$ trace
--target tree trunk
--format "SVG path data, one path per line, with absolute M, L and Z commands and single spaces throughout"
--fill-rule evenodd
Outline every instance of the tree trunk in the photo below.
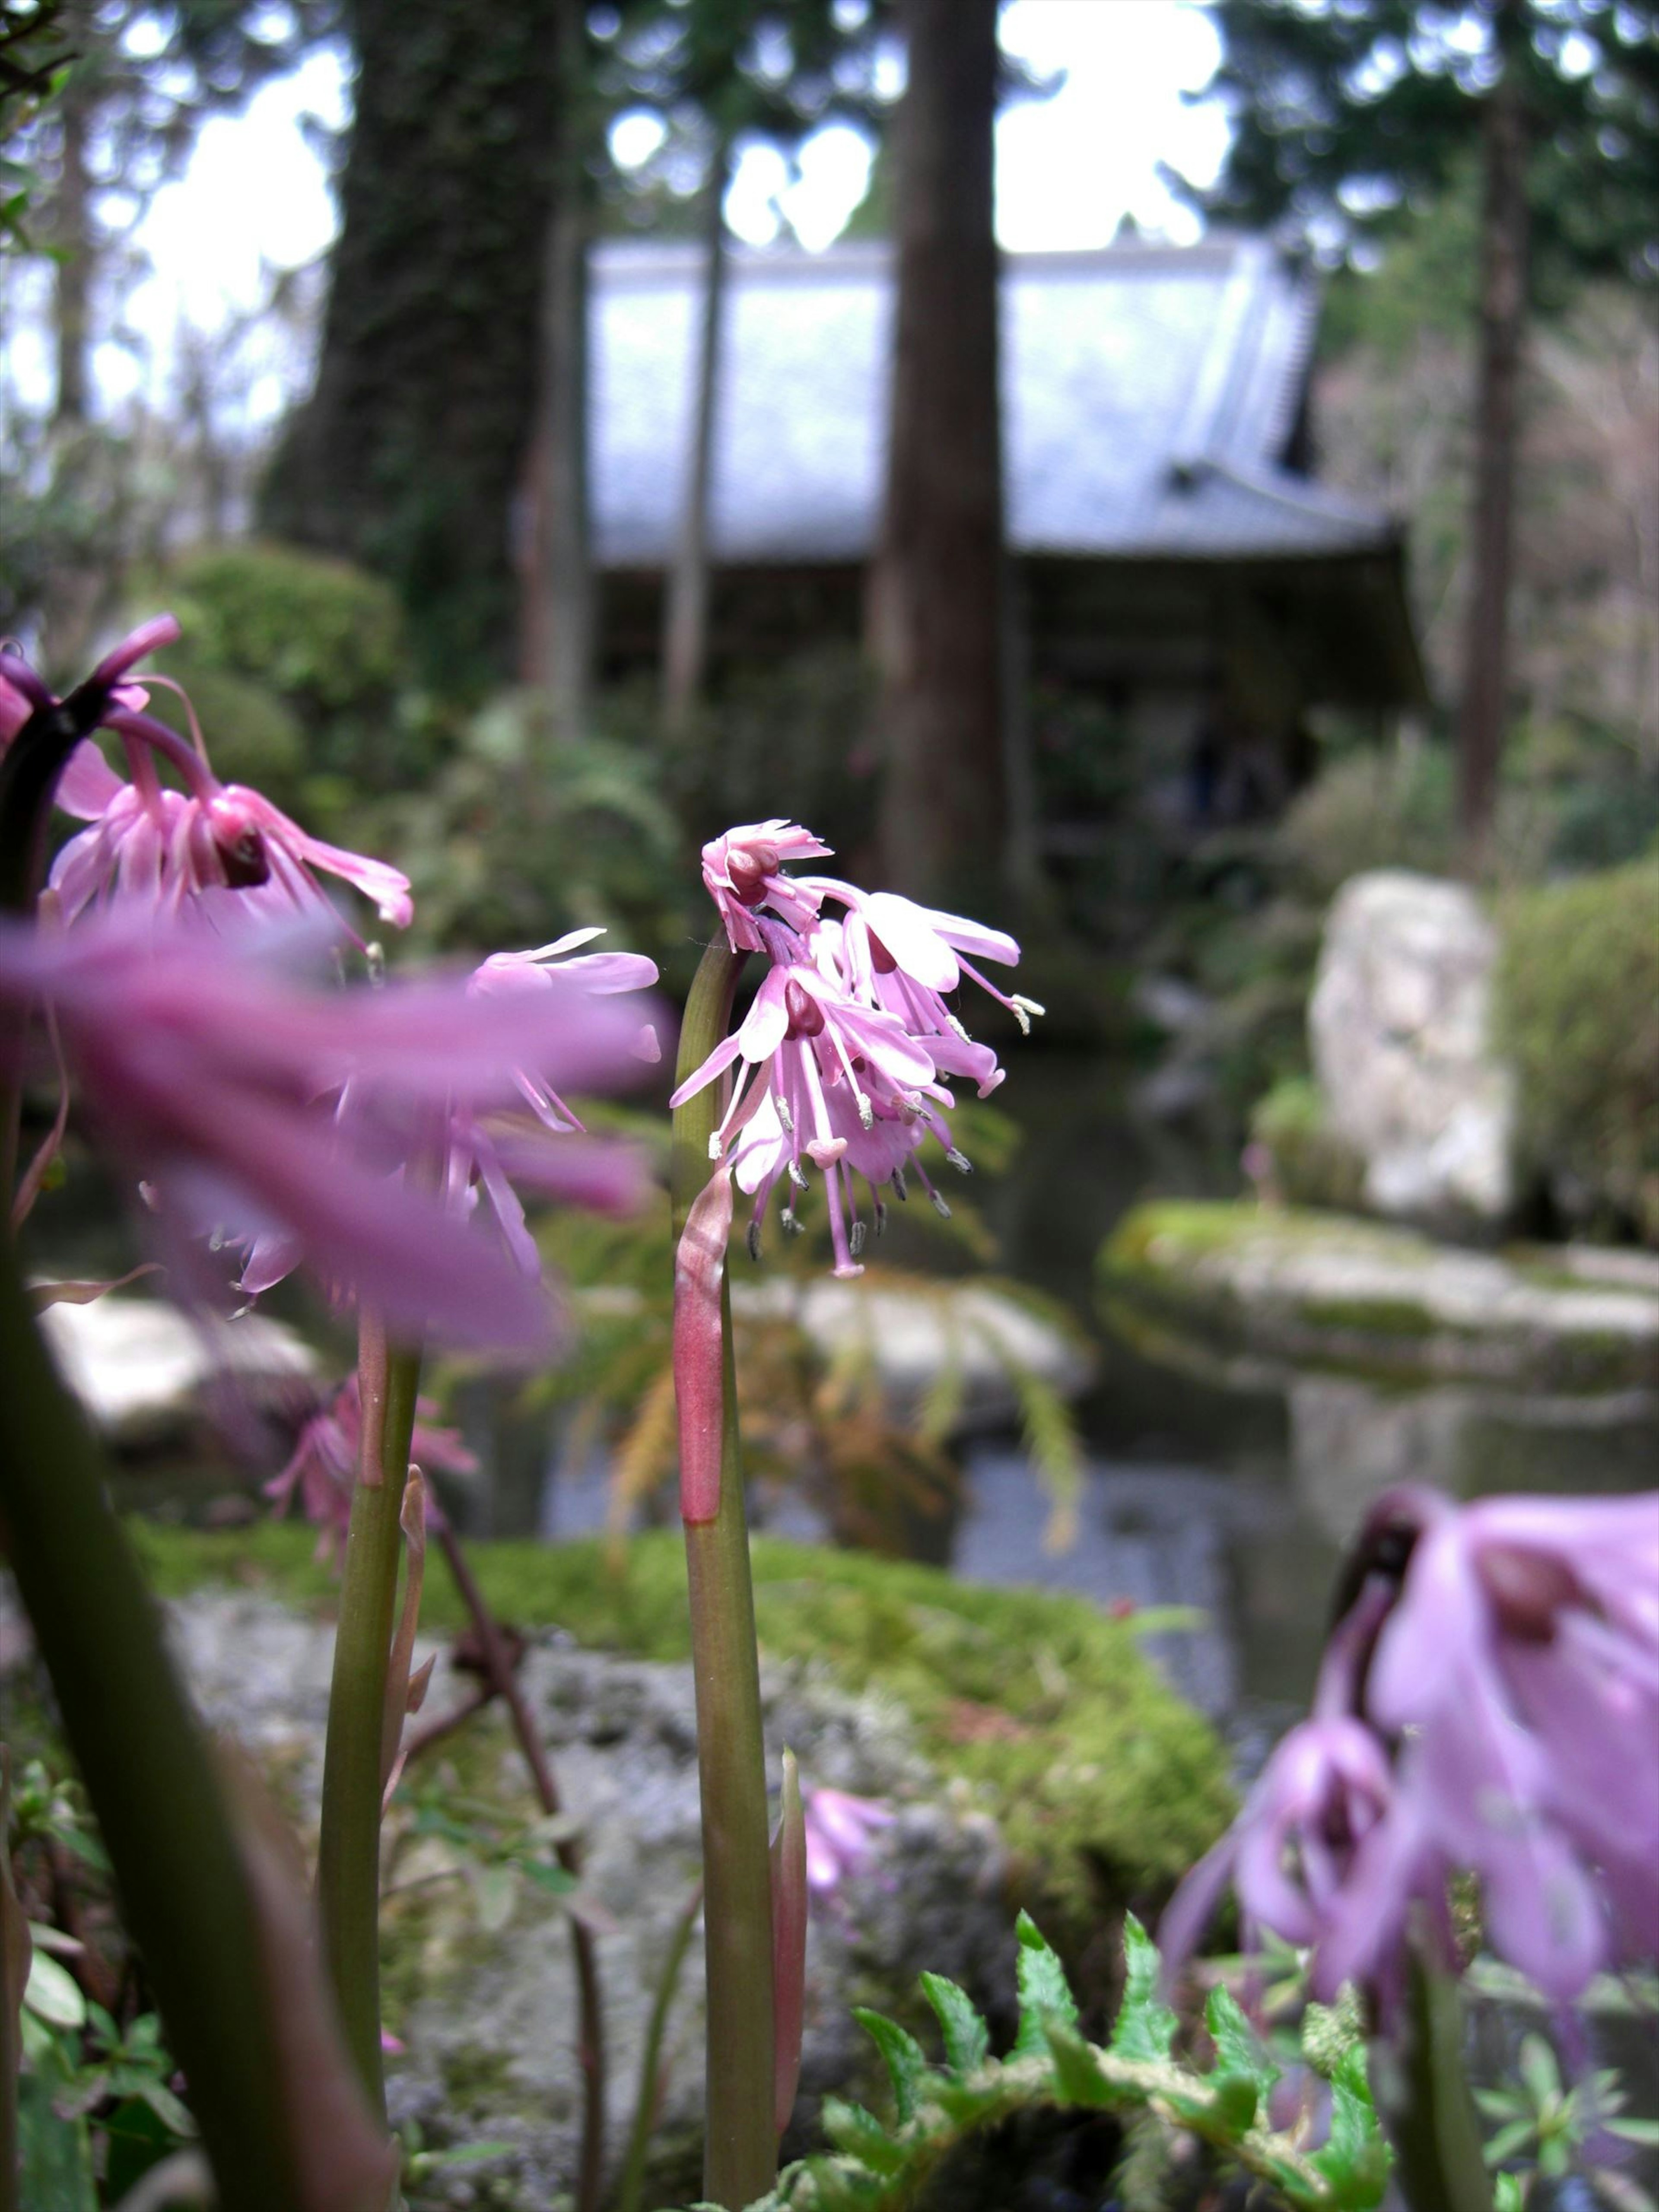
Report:
M 674 561 L 666 581 L 663 655 L 663 719 L 670 732 L 683 731 L 702 692 L 708 663 L 711 583 L 710 527 L 714 447 L 720 393 L 720 331 L 729 263 L 723 205 L 729 174 L 729 147 L 720 144 L 706 193 L 704 280 L 688 469 Z
M 449 697 L 482 692 L 517 666 L 518 600 L 510 531 L 536 409 L 538 319 L 556 161 L 556 57 L 561 13 L 577 0 L 532 0 L 496 10 L 457 8 L 453 0 L 349 0 L 346 23 L 360 67 L 316 392 L 290 427 L 261 504 L 265 528 L 371 565 L 395 582 L 410 617 L 410 643 L 422 681 Z
M 57 383 L 52 425 L 54 430 L 81 429 L 89 419 L 89 304 L 96 249 L 92 228 L 91 180 L 88 167 L 88 138 L 95 96 L 82 72 L 72 67 L 57 106 L 60 136 L 59 173 L 53 196 L 52 235 L 58 258 L 53 270 L 53 337 Z
M 561 9 L 557 63 L 560 92 L 558 173 L 545 243 L 541 309 L 538 415 L 532 460 L 531 570 L 525 593 L 525 678 L 547 691 L 554 736 L 561 740 L 585 734 L 591 713 L 595 641 L 595 579 L 592 562 L 588 412 L 590 337 L 590 221 L 581 107 L 586 88 L 585 29 L 579 0 L 566 0 Z
M 994 893 L 1003 872 L 1007 787 L 1002 740 L 1003 536 L 998 337 L 998 263 L 993 228 L 993 130 L 997 66 L 996 0 L 901 0 L 898 14 L 908 54 L 908 82 L 896 121 L 896 295 L 892 398 L 884 521 L 872 586 L 872 623 L 887 757 L 879 817 L 885 879 L 917 896 L 965 902 Z
M 1501 79 L 1487 99 L 1483 125 L 1484 195 L 1481 239 L 1480 334 L 1475 412 L 1475 477 L 1471 526 L 1472 574 L 1458 732 L 1459 820 L 1468 862 L 1477 863 L 1492 825 L 1507 705 L 1509 605 L 1513 564 L 1512 517 L 1518 441 L 1519 397 L 1528 287 L 1527 125 L 1516 61 L 1511 54 Z M 1513 0 L 1504 0 L 1498 27 L 1503 43 L 1518 17 Z

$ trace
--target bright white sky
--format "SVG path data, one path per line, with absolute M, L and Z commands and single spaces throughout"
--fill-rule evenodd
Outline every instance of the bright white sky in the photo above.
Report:
M 1065 72 L 1065 84 L 1052 99 L 1014 106 L 997 123 L 997 229 L 1002 245 L 1014 250 L 1095 246 L 1109 241 L 1127 211 L 1141 228 L 1189 240 L 1198 224 L 1158 180 L 1161 161 L 1204 181 L 1214 175 L 1224 149 L 1227 125 L 1215 106 L 1186 106 L 1182 97 L 1206 82 L 1219 52 L 1212 26 L 1193 0 L 1012 0 L 1001 18 L 1003 46 L 1044 76 Z M 98 381 L 112 399 L 166 379 L 179 323 L 211 331 L 260 296 L 262 264 L 296 267 L 324 252 L 337 228 L 332 191 L 301 126 L 307 112 L 333 127 L 347 117 L 349 88 L 338 56 L 317 54 L 292 76 L 264 87 L 241 115 L 208 122 L 183 178 L 158 194 L 136 236 L 154 270 L 131 298 L 126 319 L 137 347 L 102 348 Z M 794 178 L 775 149 L 754 147 L 739 161 L 728 202 L 728 218 L 738 235 L 762 244 L 780 234 L 779 206 L 805 245 L 820 247 L 836 236 L 866 190 L 871 150 L 857 131 L 835 125 L 806 142 Z M 16 316 L 9 366 L 21 398 L 36 404 L 51 395 L 44 349 L 30 343 Z M 283 401 L 281 366 L 273 361 L 245 403 L 256 418 L 274 412 Z M 624 118 L 614 143 L 619 159 L 644 159 L 651 152 L 653 125 Z

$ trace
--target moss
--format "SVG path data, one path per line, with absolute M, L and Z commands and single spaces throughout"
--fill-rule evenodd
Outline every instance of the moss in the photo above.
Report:
M 1292 1370 L 1335 1373 L 1393 1385 L 1439 1382 L 1457 1376 L 1579 1394 L 1650 1386 L 1658 1379 L 1652 1337 L 1583 1324 L 1600 1285 L 1522 1249 L 1502 1257 L 1516 1286 L 1552 1293 L 1558 1304 L 1547 1314 L 1511 1316 L 1500 1301 L 1479 1319 L 1440 1311 L 1432 1288 L 1448 1249 L 1410 1231 L 1313 1209 L 1267 1208 L 1246 1202 L 1180 1202 L 1147 1204 L 1128 1214 L 1102 1251 L 1098 1264 L 1101 1312 L 1114 1332 L 1150 1359 L 1216 1376 L 1243 1361 L 1257 1381 Z M 1319 1294 L 1297 1271 L 1298 1257 L 1322 1251 L 1353 1261 L 1353 1290 Z M 1375 1290 L 1367 1290 L 1366 1262 L 1376 1262 Z M 1249 1255 L 1249 1266 L 1230 1265 L 1235 1255 Z M 1413 1278 L 1421 1278 L 1423 1296 L 1413 1296 Z
M 1363 1193 L 1364 1164 L 1351 1146 L 1331 1127 L 1319 1086 L 1305 1077 L 1283 1079 L 1257 1103 L 1250 1119 L 1251 1141 L 1263 1147 L 1271 1159 L 1273 1179 L 1282 1196 L 1295 1205 L 1348 1208 L 1358 1206 Z
M 1060 1925 L 1078 1929 L 1115 1905 L 1158 1896 L 1214 1838 L 1231 1812 L 1224 1754 L 1212 1728 L 1169 1689 L 1140 1653 L 1133 1623 L 1109 1620 L 1083 1598 L 964 1582 L 934 1569 L 757 1537 L 753 1546 L 757 1621 L 763 1649 L 774 1659 L 810 1664 L 850 1692 L 880 1692 L 912 1716 L 919 1747 L 942 1775 L 959 1778 L 998 1823 L 1012 1856 L 1018 1887 Z M 642 1534 L 614 1556 L 602 1543 L 479 1542 L 470 1548 L 480 1584 L 501 1616 L 520 1624 L 558 1624 L 586 1645 L 666 1662 L 690 1656 L 683 1549 L 676 1534 Z M 310 1607 L 331 1597 L 329 1574 L 313 1562 L 309 1531 L 280 1525 L 216 1533 L 137 1523 L 135 1535 L 157 1591 L 172 1597 L 208 1581 L 233 1581 Z M 460 1626 L 461 1608 L 444 1575 L 428 1577 L 423 1621 L 436 1631 Z
M 1548 1185 L 1559 1209 L 1576 1226 L 1637 1226 L 1648 1242 L 1659 1245 L 1659 863 L 1650 857 L 1631 866 L 1518 895 L 1504 907 L 1495 995 L 1497 1038 L 1517 1073 L 1520 1146 L 1527 1165 Z

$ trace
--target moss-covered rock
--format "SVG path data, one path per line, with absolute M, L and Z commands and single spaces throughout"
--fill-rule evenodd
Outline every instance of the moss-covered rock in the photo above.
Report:
M 1097 2015 L 1112 1976 L 1122 1906 L 1150 1907 L 1218 1832 L 1231 1809 L 1223 1752 L 1211 1729 L 1164 1686 L 1139 1654 L 1134 1627 L 1072 1597 L 965 1584 L 928 1569 L 763 1539 L 755 1547 L 769 1763 L 792 1746 L 808 1780 L 884 1798 L 894 1810 L 871 1869 L 813 1916 L 801 2101 L 787 2150 L 805 2147 L 823 2094 L 877 2095 L 878 2066 L 850 2010 L 867 2003 L 932 2033 L 915 1984 L 924 1967 L 950 1974 L 999 2017 L 1011 1986 L 1012 1910 L 1029 1902 L 1066 1945 Z M 485 1714 L 413 1762 L 388 1824 L 383 1980 L 388 2026 L 406 2047 L 389 2068 L 392 2115 L 432 2146 L 501 2144 L 499 2157 L 445 2174 L 443 2203 L 545 2212 L 567 2202 L 580 2119 L 575 1993 L 562 1901 L 515 1869 L 533 1804 L 522 1765 L 498 1717 Z M 613 1557 L 601 1544 L 482 1543 L 472 1548 L 477 1573 L 494 1607 L 531 1632 L 520 1685 L 584 1839 L 583 1894 L 597 1929 L 605 2012 L 613 2158 L 628 2126 L 647 2014 L 698 1863 L 697 1787 L 681 1544 L 656 1534 Z M 234 1729 L 279 1779 L 283 1802 L 303 1826 L 317 1806 L 335 1588 L 299 1527 L 205 1534 L 138 1523 L 133 1533 L 156 1588 L 169 1599 L 179 1663 L 210 1722 Z M 670 2019 L 672 2056 L 646 2201 L 686 2202 L 697 2189 L 702 2002 L 700 1946 L 693 1945 Z M 458 1627 L 461 1611 L 441 1571 L 428 1578 L 426 1629 Z M 463 1691 L 441 1662 L 427 1710 L 440 1712 Z
M 1231 1807 L 1224 1754 L 1212 1728 L 1167 1687 L 1140 1652 L 1133 1622 L 1109 1619 L 1081 1597 L 964 1582 L 932 1568 L 757 1536 L 753 1543 L 757 1626 L 764 1657 L 805 1668 L 847 1693 L 882 1698 L 904 1713 L 919 1754 L 998 1824 L 1019 1899 L 1079 1940 L 1127 1904 L 1156 1900 L 1221 1829 Z M 690 1651 L 683 1547 L 676 1535 L 652 1533 L 613 1553 L 597 1540 L 551 1546 L 525 1540 L 480 1542 L 469 1547 L 482 1588 L 498 1615 L 522 1626 L 556 1626 L 583 1647 L 661 1662 L 684 1661 Z M 314 1561 L 312 1533 L 298 1526 L 264 1524 L 236 1532 L 198 1531 L 141 1522 L 134 1530 L 155 1588 L 172 1598 L 213 1583 L 229 1583 L 317 1613 L 331 1607 L 336 1586 L 330 1570 Z M 422 1620 L 429 1632 L 459 1628 L 462 1609 L 444 1577 L 429 1577 Z
M 1139 1207 L 1122 1221 L 1100 1255 L 1100 1290 L 1108 1321 L 1142 1352 L 1172 1364 L 1257 1370 L 1265 1378 L 1309 1369 L 1412 1384 L 1455 1379 L 1512 1384 L 1536 1392 L 1594 1394 L 1659 1387 L 1659 1268 L 1626 1254 L 1599 1265 L 1594 1253 L 1534 1249 L 1498 1255 L 1443 1245 L 1421 1235 L 1334 1213 L 1233 1202 L 1164 1202 Z
M 1628 866 L 1516 895 L 1502 911 L 1502 946 L 1495 982 L 1499 1045 L 1516 1067 L 1519 1092 L 1519 1139 L 1523 1169 L 1547 1183 L 1561 1213 L 1577 1224 L 1632 1223 L 1651 1244 L 1659 1244 L 1659 860 L 1651 856 Z

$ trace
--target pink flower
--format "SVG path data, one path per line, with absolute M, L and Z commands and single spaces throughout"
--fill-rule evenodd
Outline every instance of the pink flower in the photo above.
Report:
M 106 781 L 100 787 L 89 769 L 61 800 L 70 811 L 93 812 L 87 801 L 102 796 L 89 828 L 64 846 L 49 878 L 70 921 L 93 907 L 138 902 L 163 920 L 199 918 L 216 921 L 250 915 L 276 922 L 318 915 L 337 927 L 337 914 L 317 879 L 318 870 L 348 882 L 374 903 L 382 919 L 403 927 L 413 915 L 409 879 L 398 869 L 312 837 L 267 799 L 244 786 L 221 786 L 203 763 L 195 787 L 188 794 L 161 786 L 141 744 L 131 748 L 133 781 L 125 784 L 97 757 Z M 112 716 L 110 726 L 131 736 L 138 716 Z
M 979 983 L 1027 1026 L 1035 1002 L 1006 995 L 987 981 L 966 955 L 1012 963 L 1019 949 L 1006 934 L 890 894 L 870 895 L 835 878 L 784 874 L 783 860 L 824 854 L 829 848 L 797 825 L 777 820 L 734 829 L 703 848 L 703 874 L 734 949 L 763 952 L 771 966 L 742 1023 L 674 1092 L 676 1107 L 740 1060 L 744 1064 L 711 1146 L 714 1158 L 731 1158 L 738 1186 L 756 1200 L 748 1235 L 755 1257 L 771 1191 L 785 1176 L 793 1189 L 781 1216 L 786 1231 L 799 1225 L 793 1194 L 807 1189 L 809 1164 L 823 1173 L 836 1275 L 855 1277 L 870 1224 L 879 1233 L 885 1218 L 884 1185 L 902 1200 L 913 1171 L 942 1215 L 950 1210 L 915 1157 L 929 1135 L 940 1141 L 948 1164 L 969 1171 L 944 1117 L 954 1102 L 949 1079 L 966 1077 L 985 1097 L 1004 1079 L 992 1049 L 975 1043 L 943 996 L 966 978 Z M 868 1187 L 869 1223 L 861 1211 L 855 1177 Z M 839 917 L 823 911 L 828 900 L 845 909 Z
M 375 903 L 382 919 L 404 927 L 412 915 L 408 879 L 397 869 L 311 837 L 264 796 L 242 786 L 222 787 L 211 771 L 198 731 L 193 745 L 146 713 L 147 694 L 125 679 L 139 659 L 180 635 L 173 617 L 153 617 L 119 644 L 66 701 L 59 702 L 19 655 L 0 655 L 0 746 L 9 745 L 33 713 L 62 704 L 79 727 L 106 726 L 125 741 L 132 781 L 124 782 L 88 739 L 75 747 L 57 783 L 57 803 L 91 824 L 60 852 L 50 878 L 66 919 L 72 921 L 94 904 L 139 902 L 161 918 L 222 919 L 232 914 L 276 921 L 317 914 L 336 926 L 338 919 L 316 878 L 319 870 L 350 883 Z M 187 787 L 182 792 L 161 784 L 155 763 L 158 754 L 171 762 Z M 221 913 L 215 902 L 233 894 Z
M 279 1519 L 297 1498 L 301 1514 L 319 1531 L 316 1556 L 319 1561 L 330 1559 L 343 1547 L 349 1529 L 351 1498 L 360 1455 L 362 1424 L 359 1377 L 354 1373 L 343 1382 L 328 1405 L 320 1407 L 301 1425 L 289 1461 L 263 1488 Z M 479 1463 L 455 1430 L 432 1425 L 436 1405 L 424 1397 L 418 1400 L 411 1445 L 411 1458 L 421 1466 L 464 1475 L 476 1473 Z M 436 1517 L 437 1509 L 428 1496 L 428 1521 Z
M 609 1085 L 629 1079 L 639 1018 L 568 987 L 534 1004 L 493 1002 L 450 983 L 312 993 L 279 978 L 233 941 L 175 931 L 135 932 L 103 922 L 55 938 L 11 927 L 0 933 L 0 1006 L 48 1002 L 88 1113 L 111 1152 L 141 1182 L 166 1245 L 176 1294 L 207 1304 L 221 1286 L 200 1238 L 299 1251 L 325 1283 L 380 1307 L 394 1331 L 469 1343 L 526 1346 L 544 1341 L 550 1322 L 544 1294 L 499 1238 L 478 1232 L 441 1191 L 425 1188 L 420 1163 L 441 1163 L 457 1096 L 475 1116 L 512 1107 L 520 1066 L 550 1083 Z M 626 1207 L 641 1192 L 639 1165 L 625 1151 L 568 1136 L 534 1150 L 504 1131 L 496 1154 L 506 1173 L 529 1169 L 544 1189 L 584 1205 Z
M 1169 1948 L 1188 1948 L 1229 1874 L 1249 1914 L 1291 1940 L 1316 1946 L 1315 1989 L 1327 1994 L 1351 1978 L 1396 1992 L 1402 1947 L 1413 1916 L 1449 1950 L 1447 1881 L 1460 1871 L 1478 1876 L 1486 1941 L 1550 1996 L 1567 2001 L 1601 1968 L 1659 1957 L 1659 1492 L 1626 1499 L 1491 1498 L 1460 1509 L 1425 1490 L 1401 1490 L 1379 1501 L 1360 1543 L 1354 1597 L 1328 1650 L 1315 1718 L 1285 1739 L 1224 1843 L 1183 1884 L 1165 1921 Z
M 828 1787 L 807 1788 L 804 1792 L 806 1838 L 807 1883 L 813 1896 L 828 1899 L 845 1882 L 863 1874 L 873 1860 L 880 1832 L 892 1824 L 896 1815 L 883 1802 Z
M 780 873 L 783 860 L 828 856 L 832 850 L 799 826 L 779 817 L 764 823 L 737 827 L 702 848 L 702 879 L 717 907 L 733 951 L 763 949 L 754 915 L 763 905 L 798 931 L 809 927 L 820 903 L 811 890 Z
M 475 970 L 469 988 L 481 995 L 535 994 L 558 988 L 555 979 L 567 979 L 593 995 L 611 995 L 651 988 L 659 980 L 656 963 L 645 956 L 624 953 L 586 954 L 569 958 L 576 948 L 605 933 L 602 927 L 577 929 L 545 945 L 523 952 L 492 954 Z M 582 1125 L 567 1105 L 528 1070 L 517 1071 L 520 1089 L 540 1120 L 552 1131 L 580 1130 Z M 635 1041 L 635 1054 L 645 1063 L 654 1064 L 660 1060 L 660 1047 L 653 1025 L 642 1024 Z

